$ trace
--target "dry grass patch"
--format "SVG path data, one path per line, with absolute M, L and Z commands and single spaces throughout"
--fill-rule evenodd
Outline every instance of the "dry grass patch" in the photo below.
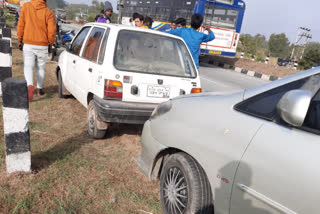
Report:
M 142 210 L 154 213 L 161 213 L 159 198 L 159 182 L 149 182 L 139 170 L 135 161 L 140 152 L 140 136 L 142 127 L 129 125 L 112 126 L 105 140 L 94 140 L 88 137 L 86 130 L 86 109 L 76 100 L 72 98 L 59 100 L 57 92 L 57 82 L 55 74 L 56 62 L 50 62 L 47 66 L 45 85 L 46 96 L 36 97 L 30 106 L 30 117 L 32 160 L 32 174 L 21 173 L 7 174 L 5 166 L 5 148 L 3 136 L 1 134 L 0 155 L 0 213 L 108 213 L 138 213 Z M 21 52 L 14 48 L 13 53 L 13 77 L 23 78 L 23 62 Z M 3 133 L 3 124 L 0 124 L 0 132 Z M 12 46 L 16 48 L 16 38 Z M 2 121 L 2 114 L 0 109 L 0 118 Z

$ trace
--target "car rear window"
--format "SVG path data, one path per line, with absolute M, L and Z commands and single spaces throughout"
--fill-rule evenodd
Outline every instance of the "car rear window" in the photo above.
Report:
M 117 44 L 115 52 L 114 64 L 117 69 L 121 70 L 145 73 L 162 75 L 184 77 L 188 77 L 192 78 L 196 77 L 196 72 L 193 61 L 189 53 L 185 44 L 181 40 L 164 36 L 141 32 L 123 30 L 119 32 Z

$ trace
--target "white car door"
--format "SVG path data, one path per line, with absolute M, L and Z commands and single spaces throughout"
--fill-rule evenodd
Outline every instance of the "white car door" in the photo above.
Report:
M 91 27 L 84 27 L 79 33 L 73 41 L 69 49 L 67 57 L 67 71 L 63 80 L 68 90 L 75 96 L 78 94 L 77 88 L 75 86 L 75 79 L 80 78 L 75 75 L 77 68 L 77 64 L 81 62 L 79 56 L 80 54 L 85 40 Z
M 273 115 L 277 122 L 267 121 L 265 123 L 253 139 L 243 157 L 239 165 L 233 187 L 230 211 L 231 214 L 262 214 L 303 213 L 314 214 L 319 213 L 320 208 L 319 199 L 320 187 L 319 183 L 320 177 L 319 165 L 320 161 L 320 157 L 319 153 L 320 149 L 320 92 L 315 92 L 316 95 L 313 100 L 303 126 L 301 129 L 291 127 Z M 305 85 L 311 81 L 300 80 L 293 84 L 282 87 L 282 89 L 276 89 L 257 99 L 248 100 L 242 107 L 246 106 L 247 111 L 255 111 L 249 106 L 252 105 L 259 109 L 261 117 L 269 118 L 268 112 L 274 111 L 278 100 L 281 98 L 280 94 L 292 89 L 293 85 L 298 86 L 302 83 L 302 88 L 311 88 Z M 269 102 L 269 107 L 260 106 Z M 253 114 L 258 114 L 256 110 Z
M 87 98 L 88 94 L 94 86 L 94 78 L 95 74 L 99 72 L 102 69 L 100 65 L 97 64 L 97 60 L 100 48 L 106 29 L 98 27 L 94 27 L 90 32 L 82 52 L 80 59 L 77 63 L 76 68 L 74 74 L 76 78 L 74 78 L 74 84 L 77 91 L 77 95 L 76 96 L 79 101 L 85 106 L 87 105 Z

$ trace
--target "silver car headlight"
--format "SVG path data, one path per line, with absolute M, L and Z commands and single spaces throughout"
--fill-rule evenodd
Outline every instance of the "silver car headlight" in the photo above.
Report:
M 150 117 L 150 119 L 155 119 L 157 117 L 162 115 L 166 113 L 170 110 L 172 106 L 172 102 L 170 100 L 165 102 L 164 102 L 160 104 L 159 104 L 157 108 L 155 108 Z

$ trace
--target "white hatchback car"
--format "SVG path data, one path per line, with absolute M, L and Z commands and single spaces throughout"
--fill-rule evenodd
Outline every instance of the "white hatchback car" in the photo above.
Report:
M 59 82 L 59 96 L 63 98 L 68 90 L 76 99 L 88 109 L 88 133 L 95 138 L 104 138 L 109 123 L 143 124 L 149 117 L 156 106 L 160 103 L 181 95 L 201 92 L 200 80 L 199 75 L 191 55 L 184 41 L 178 37 L 152 30 L 118 25 L 112 25 L 97 23 L 91 23 L 84 25 L 72 42 L 69 48 L 60 55 L 58 66 L 56 71 Z

